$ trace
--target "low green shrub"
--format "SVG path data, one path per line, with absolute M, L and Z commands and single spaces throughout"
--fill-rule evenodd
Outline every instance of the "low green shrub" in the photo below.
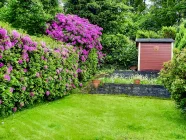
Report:
M 181 108 L 186 108 L 186 72 L 186 49 L 181 50 L 183 51 L 177 50 L 174 51 L 174 55 L 173 60 L 168 62 L 164 64 L 164 68 L 161 70 L 160 74 L 160 78 L 165 87 L 171 92 L 172 98 L 176 101 L 177 105 Z
M 52 47 L 44 42 L 42 41 L 36 42 L 31 38 L 27 35 L 20 35 L 17 31 L 13 31 L 8 33 L 4 28 L 0 28 L 0 92 L 0 116 L 5 116 L 10 114 L 30 105 L 47 100 L 53 100 L 61 97 L 67 94 L 70 90 L 75 88 L 79 85 L 77 68 L 78 70 L 78 65 L 77 61 L 79 58 L 78 54 L 78 50 L 75 50 L 73 46 L 65 45 L 61 43 L 57 43 L 53 41 L 54 46 Z

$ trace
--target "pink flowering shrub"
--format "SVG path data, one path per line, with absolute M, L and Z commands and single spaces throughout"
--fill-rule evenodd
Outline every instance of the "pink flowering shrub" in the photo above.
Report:
M 0 91 L 0 115 L 4 116 L 28 106 L 33 104 L 39 102 L 46 100 L 53 100 L 61 97 L 67 94 L 71 89 L 75 88 L 81 84 L 78 81 L 78 65 L 76 61 L 79 59 L 78 52 L 71 46 L 59 45 L 55 48 L 51 48 L 43 42 L 36 42 L 32 40 L 29 36 L 24 36 L 15 31 L 9 34 L 8 34 L 6 29 L 0 28 Z
M 83 71 L 84 73 L 83 75 L 81 74 L 82 79 L 86 81 L 95 71 L 91 71 L 95 66 L 96 68 L 99 60 L 100 61 L 101 61 L 104 55 L 102 53 L 102 46 L 100 42 L 100 37 L 102 34 L 102 28 L 96 25 L 91 24 L 87 19 L 81 18 L 75 15 L 66 15 L 59 13 L 61 14 L 57 14 L 55 20 L 48 24 L 48 29 L 47 27 L 46 33 L 53 38 L 59 41 L 69 43 L 67 44 L 73 45 L 75 49 L 79 50 L 79 69 Z M 96 61 L 98 61 L 91 64 L 88 64 L 88 59 L 92 59 Z M 91 55 L 98 58 L 92 58 L 88 55 L 91 53 L 95 53 L 95 55 Z M 88 65 L 86 67 L 85 63 L 86 64 Z M 91 50 L 95 49 L 94 50 L 94 51 Z

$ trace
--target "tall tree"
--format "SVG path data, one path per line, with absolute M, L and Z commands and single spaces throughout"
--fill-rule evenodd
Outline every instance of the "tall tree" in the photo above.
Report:
M 109 33 L 118 32 L 118 27 L 119 29 L 121 27 L 121 23 L 123 23 L 130 18 L 129 14 L 129 10 L 132 8 L 124 4 L 124 2 L 117 0 L 74 0 L 68 0 L 66 4 L 65 2 L 65 9 L 66 13 L 75 14 L 79 15 L 80 17 L 84 17 L 89 19 L 93 24 L 97 24 L 102 27 L 103 27 L 104 31 L 102 32 L 107 33 L 105 32 Z
M 3 9 L 1 10 L 0 11 L 0 20 L 4 20 L 7 22 L 11 23 L 14 27 L 19 28 L 21 28 L 25 30 L 30 34 L 41 34 L 45 32 L 45 30 L 46 22 L 52 19 L 56 14 L 57 13 L 62 11 L 62 9 L 59 5 L 59 1 L 57 0 L 7 0 L 7 5 L 0 9 Z
M 150 9 L 151 18 L 155 24 L 154 23 L 156 30 L 160 29 L 163 26 L 171 26 L 180 22 L 181 18 L 185 18 L 186 16 L 186 4 L 185 0 L 151 0 L 152 4 L 153 3 Z
M 146 9 L 146 5 L 145 0 L 128 0 L 127 3 L 129 6 L 133 7 L 133 11 L 137 13 L 141 13 L 142 12 Z
M 60 0 L 40 0 L 43 6 L 44 11 L 47 13 L 54 15 L 57 13 L 62 11 L 62 7 L 58 6 L 60 5 Z
M 43 6 L 41 2 L 37 0 L 26 0 L 28 1 L 22 0 L 12 0 L 8 2 L 7 9 L 4 10 L 8 10 L 7 11 L 3 18 L 3 20 L 5 20 L 10 23 L 15 27 L 17 28 L 21 28 L 25 30 L 30 34 L 44 33 L 44 29 L 47 19 L 48 21 L 50 16 L 43 10 Z

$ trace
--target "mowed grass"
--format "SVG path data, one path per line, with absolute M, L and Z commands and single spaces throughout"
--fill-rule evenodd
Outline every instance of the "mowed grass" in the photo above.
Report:
M 72 140 L 103 140 L 142 140 L 159 140 L 186 139 L 186 117 L 177 110 L 173 101 L 169 100 L 153 99 L 148 98 L 132 97 L 113 95 L 99 95 L 77 94 L 72 94 L 60 100 L 40 105 L 33 108 L 24 110 L 4 119 L 0 119 L 0 140 Z

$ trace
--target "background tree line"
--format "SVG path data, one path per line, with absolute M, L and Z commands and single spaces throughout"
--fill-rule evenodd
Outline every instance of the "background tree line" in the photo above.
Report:
M 64 1 L 56 0 L 2 0 L 0 3 L 0 20 L 11 23 L 13 27 L 20 28 L 25 30 L 30 34 L 38 36 L 45 34 L 46 23 L 51 21 L 55 17 L 56 13 L 74 14 L 88 19 L 92 24 L 96 24 L 103 28 L 103 35 L 101 39 L 102 44 L 104 49 L 103 50 L 106 55 L 104 64 L 107 66 L 119 67 L 123 69 L 126 69 L 133 65 L 136 65 L 137 61 L 137 51 L 134 42 L 136 38 L 163 38 L 161 37 L 170 38 L 176 38 L 176 34 L 179 30 L 179 26 L 182 21 L 186 16 L 186 2 L 183 0 L 117 0 L 62 0 Z M 60 6 L 62 2 L 64 6 Z M 148 4 L 150 1 L 150 5 Z

